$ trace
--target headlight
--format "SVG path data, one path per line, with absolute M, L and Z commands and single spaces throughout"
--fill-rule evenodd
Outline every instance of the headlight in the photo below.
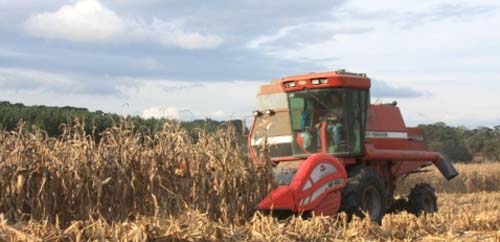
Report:
M 284 86 L 287 88 L 291 88 L 296 86 L 296 83 L 293 81 L 289 82 L 284 83 Z

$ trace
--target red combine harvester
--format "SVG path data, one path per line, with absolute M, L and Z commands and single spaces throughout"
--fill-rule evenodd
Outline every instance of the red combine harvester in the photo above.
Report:
M 379 222 L 393 204 L 393 195 L 398 178 L 422 171 L 424 167 L 434 164 L 446 179 L 452 179 L 459 174 L 451 163 L 443 158 L 439 153 L 428 151 L 421 129 L 407 127 L 396 103 L 375 105 L 370 105 L 370 94 L 371 80 L 364 74 L 348 73 L 343 70 L 339 71 L 290 76 L 261 87 L 257 99 L 257 109 L 254 113 L 254 120 L 249 136 L 249 144 L 250 154 L 257 164 L 261 147 L 267 146 L 273 165 L 274 179 L 279 186 L 268 195 L 258 206 L 259 210 L 279 214 L 309 214 L 336 215 L 340 210 L 350 215 L 364 216 L 367 212 L 372 220 Z M 407 203 L 409 211 L 416 213 L 437 211 L 436 196 L 434 190 L 430 185 L 423 183 L 415 186 L 410 193 Z

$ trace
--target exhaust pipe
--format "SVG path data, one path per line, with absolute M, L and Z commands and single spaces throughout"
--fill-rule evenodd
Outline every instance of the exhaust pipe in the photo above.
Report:
M 434 163 L 435 165 L 441 173 L 448 181 L 451 180 L 457 176 L 458 176 L 459 173 L 458 172 L 450 161 L 442 158 L 438 160 L 438 161 Z

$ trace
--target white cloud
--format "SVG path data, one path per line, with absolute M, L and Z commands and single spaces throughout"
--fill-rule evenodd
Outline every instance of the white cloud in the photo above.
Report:
M 371 96 L 377 98 L 383 98 L 387 97 L 396 98 L 416 98 L 425 96 L 429 96 L 432 94 L 429 92 L 427 92 L 416 90 L 410 87 L 399 87 L 390 85 L 383 81 L 371 79 Z
M 338 25 L 333 21 L 325 21 L 323 22 L 313 22 L 284 27 L 278 30 L 275 34 L 258 36 L 247 43 L 247 47 L 254 49 L 263 48 L 269 50 L 273 48 L 285 49 L 294 46 L 299 46 L 308 43 L 317 43 L 333 39 L 334 36 L 358 34 L 365 33 L 371 31 L 371 27 L 351 25 L 350 26 Z
M 193 110 L 186 108 L 181 108 L 165 106 L 163 107 L 157 106 L 153 106 L 155 107 L 146 108 L 142 113 L 141 117 L 146 118 L 162 118 L 182 120 L 207 119 L 208 118 L 218 120 L 238 119 L 241 118 L 241 113 L 234 112 L 229 114 L 222 110 L 207 112 Z M 191 103 L 186 105 L 191 106 Z
M 274 42 L 285 37 L 293 30 L 297 28 L 297 26 L 290 26 L 279 29 L 275 34 L 269 35 L 265 35 L 259 36 L 249 42 L 247 45 L 250 48 L 258 48 L 265 44 L 269 43 Z
M 73 77 L 65 74 L 27 69 L 0 68 L 0 101 L 20 102 L 30 105 L 65 106 L 85 107 L 94 110 L 100 110 L 117 113 L 123 115 L 137 115 L 147 118 L 153 117 L 158 118 L 162 117 L 187 120 L 210 118 L 218 120 L 235 119 L 250 115 L 255 108 L 255 96 L 262 82 L 254 81 L 214 82 L 162 80 L 158 79 L 115 78 L 103 79 L 95 83 L 99 88 L 103 87 L 107 90 L 115 90 L 99 95 L 85 90 L 93 87 L 85 86 L 85 77 Z
M 122 86 L 121 91 L 127 98 L 127 102 L 131 104 L 132 111 L 139 111 L 145 116 L 155 114 L 153 117 L 164 117 L 163 113 L 182 119 L 200 119 L 198 118 L 229 119 L 240 118 L 251 113 L 255 108 L 255 98 L 259 86 L 263 82 L 251 81 L 217 82 L 203 82 L 199 81 L 195 82 L 168 80 L 144 80 L 134 80 L 142 85 L 135 87 L 130 87 Z
M 74 81 L 70 78 L 65 75 L 36 70 L 19 68 L 6 68 L 0 67 L 0 88 L 6 90 L 23 91 L 38 92 L 56 90 L 62 90 L 69 91 L 68 88 L 73 88 L 77 89 L 78 83 Z
M 187 49 L 210 49 L 215 48 L 222 44 L 223 42 L 222 38 L 216 35 L 212 34 L 208 34 L 204 35 L 199 33 L 193 32 L 181 32 L 175 34 L 175 44 L 180 47 Z
M 403 81 L 409 78 L 419 79 L 431 75 L 450 76 L 465 70 L 472 74 L 472 70 L 487 70 L 498 74 L 498 68 L 492 66 L 499 61 L 500 32 L 491 30 L 491 26 L 500 25 L 500 4 L 489 1 L 477 1 L 473 3 L 469 1 L 435 0 L 425 2 L 413 0 L 409 1 L 383 0 L 374 4 L 369 0 L 353 0 L 334 13 L 335 17 L 322 23 L 321 29 L 332 32 L 335 38 L 322 38 L 305 45 L 278 45 L 283 40 L 290 39 L 290 35 L 298 35 L 313 39 L 317 35 L 310 35 L 310 28 L 301 28 L 297 26 L 286 26 L 274 34 L 257 38 L 250 42 L 248 46 L 282 59 L 289 60 L 311 60 L 328 68 L 340 68 L 367 73 L 389 81 Z M 354 28 L 370 30 L 371 31 L 358 31 L 353 34 L 335 35 L 337 29 L 349 30 Z M 315 23 L 305 23 L 299 26 L 314 26 Z
M 442 121 L 452 125 L 464 125 L 468 127 L 476 127 L 480 125 L 490 126 L 499 124 L 500 118 L 500 103 L 491 101 L 496 99 L 498 95 L 495 87 L 489 87 L 487 81 L 484 86 L 478 85 L 474 85 L 470 82 L 462 86 L 451 87 L 448 85 L 438 86 L 430 84 L 422 85 L 421 89 L 432 90 L 434 95 L 416 99 L 402 99 L 398 100 L 402 112 L 410 125 L 415 125 L 423 123 L 432 123 Z M 387 99 L 383 101 L 393 101 Z
M 214 112 L 209 113 L 209 115 L 213 117 L 223 118 L 228 115 L 225 113 L 227 112 L 221 111 L 223 110 L 219 110 Z M 233 117 L 231 118 L 235 118 L 237 117 Z
M 186 49 L 210 49 L 218 47 L 223 43 L 223 39 L 219 36 L 215 34 L 192 31 L 185 30 L 182 22 L 177 21 L 169 22 L 156 18 L 149 24 L 139 19 L 122 17 L 96 0 L 81 0 L 73 4 L 63 6 L 55 12 L 46 12 L 35 14 L 28 18 L 24 24 L 24 30 L 30 35 L 40 38 L 66 40 L 74 42 L 106 43 L 127 41 L 132 42 L 155 42 L 164 46 L 173 46 Z
M 500 33 L 492 27 L 500 25 L 500 1 L 436 0 L 423 1 L 417 0 L 379 0 L 376 4 L 371 0 L 351 0 L 330 9 L 331 1 L 323 7 L 332 13 L 318 15 L 316 11 L 307 11 L 295 4 L 287 4 L 300 10 L 301 14 L 295 16 L 290 8 L 269 22 L 255 16 L 267 16 L 250 9 L 248 17 L 240 18 L 232 11 L 221 8 L 223 2 L 196 8 L 196 14 L 185 19 L 171 19 L 164 16 L 181 16 L 191 13 L 192 3 L 174 4 L 160 0 L 143 1 L 137 0 L 69 0 L 39 1 L 29 0 L 30 4 L 22 4 L 17 1 L 5 1 L 16 5 L 7 9 L 0 16 L 6 17 L 5 26 L 18 26 L 16 21 L 22 19 L 27 34 L 44 39 L 103 44 L 146 43 L 152 45 L 190 49 L 205 49 L 216 48 L 224 43 L 224 39 L 203 26 L 212 26 L 238 41 L 276 29 L 274 34 L 257 36 L 249 42 L 245 51 L 235 45 L 231 52 L 223 51 L 217 52 L 218 58 L 210 52 L 198 57 L 200 66 L 212 62 L 229 68 L 242 63 L 254 63 L 256 67 L 272 63 L 271 68 L 285 75 L 294 70 L 297 62 L 320 64 L 324 69 L 341 68 L 356 72 L 365 72 L 374 79 L 373 95 L 392 101 L 393 96 L 413 96 L 414 98 L 398 100 L 409 123 L 434 122 L 443 120 L 455 124 L 478 124 L 490 120 L 497 122 L 500 118 L 500 104 L 493 102 L 500 87 Z M 163 115 L 162 110 L 169 106 L 171 115 L 176 109 L 181 119 L 210 117 L 223 119 L 243 115 L 253 109 L 258 82 L 197 82 L 141 79 L 136 81 L 139 85 L 125 85 L 116 75 L 177 77 L 204 76 L 214 80 L 213 69 L 206 67 L 199 70 L 200 75 L 190 75 L 173 59 L 188 63 L 194 55 L 186 56 L 185 52 L 171 51 L 147 52 L 143 59 L 125 45 L 103 50 L 99 57 L 91 58 L 88 50 L 73 46 L 67 63 L 57 63 L 56 56 L 68 54 L 65 47 L 61 53 L 47 54 L 56 49 L 57 42 L 38 46 L 32 42 L 9 43 L 19 39 L 15 36 L 6 36 L 0 49 L 0 58 L 9 59 L 9 66 L 23 66 L 18 69 L 0 68 L 0 98 L 35 104 L 87 106 L 114 112 L 142 115 L 148 110 L 150 114 Z M 111 71 L 109 79 L 71 75 L 82 70 L 90 74 Z M 116 65 L 127 63 L 147 72 L 140 72 L 135 69 L 121 71 L 111 70 Z M 256 69 L 261 70 L 261 76 L 268 76 L 271 69 L 247 68 L 240 76 L 250 75 Z M 38 67 L 67 74 L 60 74 L 26 69 Z M 237 3 L 228 7 L 235 9 L 250 5 Z M 153 8 L 160 18 L 147 17 Z M 269 54 L 280 59 L 270 59 L 255 52 Z M 123 103 L 130 103 L 130 108 L 122 112 Z M 90 60 L 98 60 L 99 66 L 93 67 Z M 93 96 L 97 89 L 106 95 Z M 384 80 L 391 88 L 375 80 Z M 257 24 L 246 25 L 253 18 Z M 36 9 L 53 9 L 46 13 Z M 126 7 L 120 6 L 123 1 L 129 2 Z M 75 68 L 80 62 L 85 68 Z M 282 8 L 282 3 L 272 3 Z M 125 57 L 134 60 L 124 62 Z M 17 18 L 6 18 L 12 14 Z
M 187 49 L 210 49 L 215 48 L 219 46 L 223 43 L 223 39 L 218 35 L 209 33 L 191 32 L 184 30 L 182 21 L 167 22 L 157 18 L 154 18 L 151 26 L 144 25 L 140 28 L 135 30 L 137 32 L 141 32 L 150 39 L 154 39 L 162 44 L 166 46 L 171 45 L 175 45 L 182 48 Z
M 407 122 L 412 125 L 431 122 L 444 121 L 454 125 L 463 125 L 474 126 L 482 124 L 492 125 L 500 119 L 500 105 L 492 101 L 497 95 L 496 91 L 500 88 L 498 63 L 500 62 L 500 31 L 492 31 L 492 26 L 500 26 L 500 3 L 492 1 L 439 0 L 425 1 L 410 0 L 406 1 L 386 0 L 378 1 L 376 5 L 370 0 L 353 0 L 334 13 L 335 17 L 326 29 L 359 27 L 372 29 L 355 35 L 347 34 L 339 35 L 305 45 L 272 45 L 287 39 L 292 35 L 302 35 L 311 38 L 309 28 L 284 27 L 273 35 L 261 37 L 250 42 L 249 47 L 285 60 L 307 60 L 324 65 L 325 69 L 342 68 L 352 71 L 366 73 L 375 80 L 384 80 L 388 85 L 398 87 L 409 87 L 414 91 L 424 95 L 409 95 L 415 98 L 397 100 Z M 374 81 L 372 90 L 377 94 L 390 92 L 390 96 L 400 97 L 394 94 L 403 94 L 405 89 L 397 88 L 390 91 L 383 82 Z M 388 103 L 394 99 L 384 98 Z
M 6 92 L 22 92 L 29 95 L 40 93 L 46 93 L 50 95 L 71 94 L 106 95 L 115 94 L 119 94 L 119 90 L 120 86 L 134 87 L 134 83 L 130 81 L 125 81 L 117 82 L 108 78 L 103 78 L 100 80 L 94 80 L 96 77 L 80 76 L 64 73 L 52 72 L 43 70 L 24 68 L 18 68 L 0 67 L 0 88 Z
M 125 33 L 127 28 L 125 21 L 115 13 L 102 5 L 96 0 L 83 0 L 71 5 L 65 5 L 55 12 L 45 12 L 33 15 L 25 22 L 25 27 L 27 32 L 34 36 L 52 39 L 64 39 L 79 42 L 106 42 Z
M 13 50 L 5 48 L 0 47 L 0 57 L 5 57 L 15 59 L 23 58 L 31 56 L 29 54 L 15 50 Z
M 137 63 L 142 66 L 149 70 L 158 70 L 164 68 L 161 63 L 161 62 L 156 59 L 157 58 L 149 57 L 150 56 L 142 58 L 141 58 L 137 60 Z
M 152 107 L 144 110 L 142 114 L 142 117 L 147 118 L 162 118 L 175 119 L 179 119 L 180 117 L 180 113 L 176 108 L 172 107 Z

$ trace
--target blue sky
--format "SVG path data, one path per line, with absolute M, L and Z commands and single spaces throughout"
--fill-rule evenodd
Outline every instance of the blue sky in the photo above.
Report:
M 249 114 L 254 108 L 254 97 L 260 84 L 287 75 L 344 68 L 350 71 L 367 73 L 373 80 L 372 97 L 380 101 L 398 100 L 407 121 L 410 125 L 443 121 L 453 125 L 488 126 L 500 124 L 500 102 L 495 102 L 500 88 L 500 1 L 431 0 L 427 1 L 365 0 L 274 1 L 252 0 L 235 1 L 225 0 L 203 1 L 175 0 L 82 0 L 76 1 L 0 0 L 0 100 L 58 106 L 72 105 L 97 110 L 150 117 L 164 116 L 187 119 L 208 117 L 218 119 L 238 118 Z

